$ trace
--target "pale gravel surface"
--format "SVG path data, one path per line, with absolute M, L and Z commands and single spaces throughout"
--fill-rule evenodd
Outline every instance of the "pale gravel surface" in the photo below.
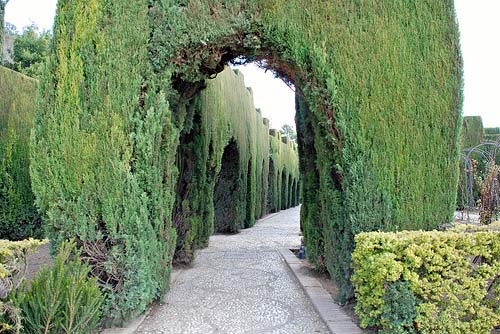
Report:
M 135 333 L 161 334 L 172 333 L 200 333 L 204 334 L 217 333 L 281 333 L 286 334 L 301 333 L 330 333 L 280 256 L 277 249 L 285 247 L 296 247 L 300 246 L 299 223 L 300 208 L 296 207 L 262 219 L 254 227 L 233 235 L 215 235 L 211 237 L 209 247 L 199 252 L 191 268 L 183 270 L 174 282 L 164 304 L 154 307 L 148 316 Z

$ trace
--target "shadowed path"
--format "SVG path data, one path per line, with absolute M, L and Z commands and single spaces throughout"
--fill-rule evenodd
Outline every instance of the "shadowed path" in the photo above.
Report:
M 296 247 L 300 246 L 299 225 L 300 208 L 296 207 L 267 217 L 258 221 L 254 227 L 233 235 L 215 235 L 211 237 L 209 247 L 198 252 L 197 256 L 191 268 L 182 270 L 174 281 L 165 301 L 165 305 L 156 306 L 135 333 L 255 333 L 330 333 L 279 254 L 278 249 L 285 247 Z

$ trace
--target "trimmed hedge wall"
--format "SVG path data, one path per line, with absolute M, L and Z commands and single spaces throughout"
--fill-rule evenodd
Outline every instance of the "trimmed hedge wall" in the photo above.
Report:
M 500 236 L 498 231 L 488 231 L 484 228 L 472 233 L 465 233 L 464 228 L 460 228 L 455 231 L 443 232 L 433 232 L 363 233 L 356 236 L 356 248 L 353 254 L 353 282 L 355 287 L 357 300 L 356 311 L 360 318 L 362 327 L 375 326 L 382 329 L 387 333 L 444 333 L 457 334 L 466 333 L 477 334 L 490 333 L 494 327 L 500 326 L 500 315 L 497 310 L 500 291 L 498 285 L 498 274 L 500 270 Z M 406 283 L 407 289 L 391 298 L 388 294 L 392 287 Z M 408 312 L 408 306 L 414 303 L 413 314 Z M 406 309 L 404 318 L 396 316 Z
M 172 220 L 178 171 L 175 167 L 180 138 L 187 132 L 193 100 L 207 79 L 222 71 L 227 62 L 241 56 L 249 60 L 261 60 L 280 77 L 294 83 L 308 110 L 307 114 L 299 116 L 298 132 L 306 126 L 309 135 L 299 142 L 299 152 L 314 152 L 303 157 L 311 168 L 301 174 L 310 183 L 301 190 L 305 212 L 302 223 L 306 237 L 310 260 L 324 266 L 340 284 L 344 299 L 352 297 L 350 255 L 354 247 L 353 236 L 361 231 L 421 228 L 428 229 L 451 220 L 456 201 L 458 142 L 462 96 L 462 69 L 456 18 L 452 0 L 420 1 L 415 3 L 284 0 L 215 1 L 201 0 L 128 1 L 122 0 L 65 0 L 58 3 L 51 60 L 40 84 L 42 101 L 35 120 L 32 167 L 33 187 L 39 208 L 46 214 L 49 233 L 56 246 L 65 238 L 76 235 L 84 243 L 96 243 L 107 251 L 109 272 L 101 272 L 103 281 L 111 282 L 107 314 L 118 319 L 141 311 L 154 298 L 160 296 L 166 287 L 171 257 L 176 245 Z M 240 147 L 240 157 L 246 157 L 247 147 Z M 213 163 L 209 172 L 218 173 Z M 240 168 L 248 169 L 248 164 L 240 164 Z
M 30 237 L 40 237 L 44 234 L 41 229 L 41 219 L 34 204 L 35 198 L 31 188 L 31 181 L 29 173 L 29 139 L 34 117 L 37 86 L 37 81 L 16 72 L 0 66 L 0 239 L 20 240 Z

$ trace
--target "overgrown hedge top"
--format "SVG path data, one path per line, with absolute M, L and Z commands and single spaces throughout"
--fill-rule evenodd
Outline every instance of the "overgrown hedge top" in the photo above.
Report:
M 33 182 L 38 205 L 46 214 L 51 237 L 57 244 L 64 238 L 77 235 L 83 243 L 99 243 L 113 265 L 101 273 L 102 281 L 112 282 L 109 316 L 120 318 L 141 309 L 164 289 L 173 247 L 172 208 L 176 199 L 177 171 L 174 167 L 180 135 L 184 129 L 188 104 L 207 78 L 222 71 L 226 62 L 241 55 L 251 60 L 262 60 L 279 75 L 294 82 L 309 111 L 301 120 L 306 121 L 309 149 L 298 147 L 312 167 L 300 175 L 316 181 L 304 189 L 310 200 L 304 201 L 304 207 L 318 215 L 304 220 L 319 237 L 308 239 L 318 243 L 319 257 L 311 260 L 325 263 L 332 276 L 343 283 L 342 288 L 346 297 L 351 296 L 349 263 L 354 233 L 377 229 L 429 228 L 450 220 L 455 203 L 458 149 L 457 138 L 460 125 L 462 73 L 457 24 L 452 0 L 424 0 L 409 4 L 395 1 L 249 0 L 234 1 L 182 0 L 60 0 L 58 5 L 52 54 L 47 73 L 41 81 L 42 102 L 36 117 L 33 141 Z

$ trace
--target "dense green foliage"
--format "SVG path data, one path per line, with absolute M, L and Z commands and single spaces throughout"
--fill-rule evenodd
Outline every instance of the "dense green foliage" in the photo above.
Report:
M 414 295 L 410 288 L 409 282 L 405 281 L 397 281 L 389 285 L 383 297 L 384 307 L 381 317 L 381 322 L 384 328 L 380 333 L 383 334 L 409 334 L 415 332 L 414 323 L 416 316 L 416 300 Z
M 38 78 L 42 73 L 44 64 L 47 58 L 51 36 L 49 31 L 38 33 L 38 28 L 33 25 L 24 28 L 23 33 L 15 37 L 12 53 L 12 59 L 13 63 L 9 66 L 15 70 L 33 78 Z
M 286 39 L 298 63 L 311 66 L 304 72 L 313 74 L 321 85 L 310 90 L 308 85 L 300 86 L 309 110 L 306 115 L 297 115 L 299 138 L 301 128 L 308 127 L 313 136 L 307 139 L 313 147 L 302 149 L 313 153 L 317 167 L 302 171 L 301 176 L 311 184 L 307 189 L 317 195 L 303 193 L 305 214 L 311 216 L 305 223 L 313 226 L 306 238 L 308 249 L 316 249 L 319 256 L 314 258 L 315 252 L 308 252 L 308 258 L 320 264 L 325 263 L 332 277 L 340 282 L 344 299 L 352 295 L 350 281 L 350 255 L 354 248 L 353 236 L 363 231 L 415 229 L 429 229 L 451 220 L 456 197 L 458 149 L 457 141 L 462 100 L 461 87 L 461 59 L 458 42 L 458 33 L 452 1 L 419 1 L 410 5 L 397 2 L 347 2 L 343 1 L 317 2 L 307 5 L 300 1 L 288 1 L 280 13 L 288 13 L 275 18 L 271 26 L 293 35 Z
M 35 121 L 32 164 L 33 186 L 40 209 L 46 213 L 49 233 L 56 245 L 67 236 L 76 236 L 84 243 L 97 243 L 107 250 L 108 265 L 99 277 L 120 287 L 109 294 L 108 312 L 111 317 L 120 319 L 141 310 L 166 287 L 175 238 L 171 215 L 178 189 L 176 159 L 178 145 L 194 123 L 190 114 L 196 105 L 196 97 L 205 80 L 222 71 L 227 62 L 240 56 L 250 60 L 258 60 L 285 80 L 294 83 L 305 107 L 299 108 L 297 118 L 298 140 L 304 183 L 302 190 L 303 208 L 302 223 L 311 260 L 327 269 L 340 284 L 344 299 L 352 296 L 350 261 L 354 235 L 362 231 L 428 228 L 450 221 L 455 203 L 461 101 L 461 58 L 458 42 L 458 32 L 452 0 L 426 0 L 413 3 L 282 0 L 215 1 L 199 0 L 126 1 L 122 0 L 61 0 L 58 5 L 54 43 L 48 69 L 41 82 L 41 101 Z M 200 145 L 222 156 L 221 145 L 210 145 L 212 140 L 224 143 L 226 139 L 214 137 Z M 239 170 L 258 171 L 260 162 L 250 163 L 239 163 Z M 281 177 L 281 189 L 294 188 L 287 183 L 286 173 L 275 173 L 270 180 Z M 247 159 L 251 147 L 238 144 L 240 159 Z M 216 176 L 218 162 L 214 161 L 205 171 Z M 251 190 L 246 212 L 254 211 Z M 282 207 L 288 200 L 286 196 L 273 205 Z M 257 186 L 255 182 L 243 182 L 240 187 Z M 254 217 L 248 214 L 245 225 L 250 226 Z M 239 134 L 248 130 L 241 125 L 234 133 Z M 268 193 L 280 188 L 267 186 Z M 195 226 L 210 226 L 194 222 Z
M 400 329 L 408 328 L 406 334 L 413 326 L 413 316 L 418 333 L 483 334 L 500 325 L 500 315 L 497 310 L 500 291 L 498 280 L 498 273 L 500 269 L 500 240 L 498 232 L 479 228 L 474 233 L 466 227 L 446 232 L 411 232 L 383 233 L 373 232 L 356 235 L 356 248 L 352 256 L 354 273 L 352 279 L 355 287 L 357 303 L 356 312 L 359 316 L 363 327 L 376 326 L 388 333 L 401 333 L 394 325 L 399 324 Z M 401 281 L 408 283 L 409 291 L 400 286 L 397 299 L 398 305 L 396 309 L 392 286 Z M 411 313 L 416 304 L 416 314 Z
M 34 116 L 37 85 L 36 81 L 23 75 L 0 66 L 0 239 L 20 240 L 31 236 L 39 237 L 43 234 L 41 230 L 41 219 L 34 204 L 35 199 L 31 187 L 31 181 L 29 173 L 29 140 Z
M 54 32 L 55 42 L 44 79 L 40 81 L 41 96 L 35 121 L 31 165 L 33 190 L 37 195 L 37 204 L 47 218 L 47 231 L 55 248 L 65 239 L 73 235 L 86 249 L 103 250 L 97 254 L 90 251 L 83 254 L 94 264 L 100 264 L 99 272 L 94 271 L 101 284 L 108 286 L 106 305 L 103 311 L 108 317 L 120 320 L 143 310 L 153 299 L 161 296 L 167 288 L 171 259 L 174 250 L 175 234 L 171 221 L 176 174 L 174 164 L 179 133 L 164 93 L 160 89 L 162 82 L 153 75 L 146 42 L 150 33 L 147 3 L 142 1 L 59 1 Z
M 54 259 L 53 266 L 42 269 L 30 283 L 19 289 L 14 299 L 21 312 L 23 330 L 22 333 L 29 334 L 88 334 L 97 326 L 100 316 L 100 307 L 104 297 L 100 292 L 95 278 L 89 279 L 90 266 L 81 262 L 74 242 L 66 242 L 61 245 L 59 253 Z

